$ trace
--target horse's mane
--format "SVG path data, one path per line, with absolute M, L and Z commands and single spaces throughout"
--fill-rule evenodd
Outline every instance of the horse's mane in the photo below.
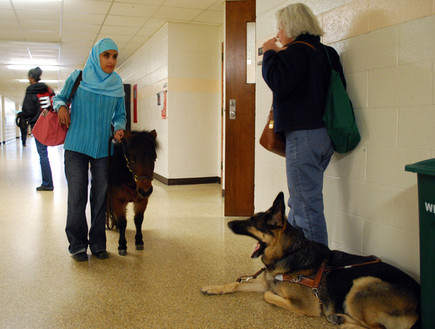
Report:
M 157 151 L 159 147 L 157 140 L 152 134 L 151 132 L 147 131 L 129 131 L 132 135 L 129 140 L 129 148 L 137 148 L 145 145 L 153 151 L 153 156 L 155 156 Z

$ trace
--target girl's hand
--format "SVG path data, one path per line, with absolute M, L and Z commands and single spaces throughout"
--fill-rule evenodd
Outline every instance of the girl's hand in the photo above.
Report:
M 61 106 L 58 111 L 58 119 L 60 126 L 65 125 L 66 128 L 68 128 L 71 122 L 70 117 L 69 111 L 65 106 Z
M 114 137 L 117 141 L 117 142 L 121 143 L 121 141 L 124 136 L 124 130 L 120 129 L 121 130 L 116 131 L 114 135 Z

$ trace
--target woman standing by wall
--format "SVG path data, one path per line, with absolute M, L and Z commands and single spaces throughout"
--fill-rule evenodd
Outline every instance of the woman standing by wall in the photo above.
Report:
M 294 226 L 301 229 L 308 239 L 328 245 L 328 240 L 323 201 L 323 180 L 324 174 L 333 153 L 333 147 L 326 129 L 322 120 L 330 74 L 330 68 L 325 50 L 327 50 L 332 63 L 332 67 L 340 73 L 344 83 L 344 77 L 338 54 L 333 48 L 325 46 L 320 42 L 320 38 L 323 34 L 317 19 L 309 8 L 304 4 L 296 3 L 277 11 L 278 31 L 277 37 L 269 40 L 262 45 L 264 53 L 262 70 L 263 78 L 273 93 L 273 102 L 274 126 L 275 132 L 284 134 L 286 142 L 286 161 L 287 183 L 290 195 L 288 203 L 290 210 L 288 221 Z M 283 46 L 276 45 L 277 39 Z

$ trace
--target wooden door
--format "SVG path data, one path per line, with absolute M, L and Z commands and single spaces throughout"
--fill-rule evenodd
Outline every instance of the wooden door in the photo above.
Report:
M 225 121 L 226 125 L 225 136 L 225 216 L 247 216 L 252 215 L 254 208 L 254 167 L 255 155 L 254 151 L 255 133 L 255 84 L 246 83 L 247 39 L 247 22 L 255 22 L 255 0 L 247 0 L 245 1 L 226 1 L 226 10 L 225 81 L 226 101 Z M 231 118 L 230 102 L 235 102 L 235 118 Z

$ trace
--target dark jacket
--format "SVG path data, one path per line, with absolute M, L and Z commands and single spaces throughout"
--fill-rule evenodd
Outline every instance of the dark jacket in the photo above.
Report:
M 39 100 L 37 95 L 41 93 L 48 92 L 49 90 L 48 86 L 44 83 L 38 82 L 27 87 L 25 97 L 23 101 L 22 108 L 22 117 L 29 119 L 29 122 L 32 127 L 34 126 L 41 112 Z
M 330 68 L 324 47 L 320 42 L 320 37 L 304 34 L 294 40 L 307 42 L 314 46 L 316 50 L 307 45 L 298 43 L 288 45 L 287 49 L 277 52 L 270 50 L 265 53 L 263 59 L 262 72 L 264 80 L 273 92 L 274 124 L 275 132 L 282 132 L 290 130 L 317 129 L 325 126 L 322 119 L 324 113 L 326 94 L 328 89 L 330 74 Z M 340 74 L 344 84 L 346 86 L 343 72 L 338 53 L 331 47 L 325 45 L 333 66 Z

